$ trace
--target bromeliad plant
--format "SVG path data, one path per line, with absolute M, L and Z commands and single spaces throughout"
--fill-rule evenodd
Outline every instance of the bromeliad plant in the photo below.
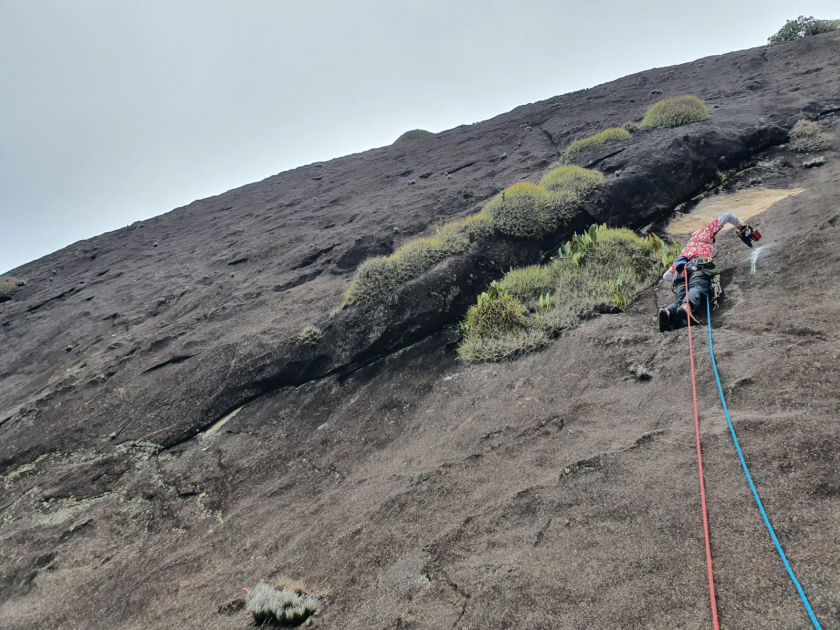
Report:
M 552 298 L 550 293 L 546 293 L 545 295 L 540 295 L 538 303 L 541 310 L 549 310 L 552 306 Z
M 683 247 L 679 241 L 675 240 L 670 243 L 664 241 L 654 234 L 649 234 L 648 239 L 652 247 L 660 252 L 661 256 L 661 261 L 663 268 L 668 269 L 674 262 L 681 252 Z
M 562 259 L 569 258 L 576 265 L 580 265 L 585 258 L 587 252 L 593 248 L 597 243 L 599 229 L 606 229 L 606 225 L 600 227 L 594 223 L 587 231 L 579 235 L 575 233 L 570 241 L 562 244 L 558 252 L 558 257 Z

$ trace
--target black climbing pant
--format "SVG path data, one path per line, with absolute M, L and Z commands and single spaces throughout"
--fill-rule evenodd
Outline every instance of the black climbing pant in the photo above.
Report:
M 691 276 L 689 280 L 689 289 L 688 293 L 690 306 L 692 315 L 698 319 L 701 314 L 706 311 L 700 307 L 705 307 L 706 296 L 712 296 L 712 288 L 711 279 L 701 272 Z M 677 288 L 674 302 L 666 307 L 669 312 L 672 322 L 680 321 L 678 314 L 678 307 L 685 303 L 686 291 L 684 280 L 680 279 L 675 283 Z

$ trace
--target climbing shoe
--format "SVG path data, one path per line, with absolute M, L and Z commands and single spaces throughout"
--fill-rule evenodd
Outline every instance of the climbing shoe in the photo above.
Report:
M 661 308 L 658 313 L 658 317 L 659 331 L 664 332 L 671 328 L 670 313 L 666 308 Z

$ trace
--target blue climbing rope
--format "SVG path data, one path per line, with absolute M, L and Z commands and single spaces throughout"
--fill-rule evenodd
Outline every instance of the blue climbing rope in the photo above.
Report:
M 710 355 L 720 397 L 729 428 L 743 469 L 748 481 L 754 497 L 771 537 L 789 575 L 801 599 L 816 630 L 822 629 L 811 607 L 807 598 L 788 561 L 777 538 L 774 530 L 765 511 L 754 484 L 743 456 L 728 410 L 724 397 L 713 351 L 712 342 L 711 319 L 711 312 L 709 300 L 707 295 L 707 315 Z

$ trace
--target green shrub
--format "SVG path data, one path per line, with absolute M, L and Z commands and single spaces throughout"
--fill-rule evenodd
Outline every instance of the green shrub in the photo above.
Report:
M 393 145 L 401 144 L 407 142 L 429 138 L 434 136 L 434 134 L 428 131 L 420 129 L 408 131 L 397 138 Z
M 580 198 L 584 198 L 587 194 L 599 186 L 605 181 L 602 172 L 586 169 L 573 165 L 558 166 L 556 163 L 549 172 L 540 180 L 540 185 L 553 192 L 567 191 L 576 195 Z
M 527 182 L 521 182 L 508 187 L 487 203 L 483 211 L 500 233 L 511 237 L 531 239 L 538 239 L 556 230 L 562 222 L 571 216 L 571 210 L 575 200 L 573 196 L 567 193 L 553 193 L 539 185 Z
M 385 296 L 396 288 L 417 277 L 443 260 L 466 250 L 470 242 L 470 234 L 477 233 L 486 226 L 487 220 L 476 219 L 469 221 L 455 222 L 442 226 L 435 236 L 416 239 L 407 243 L 390 255 L 371 258 L 363 262 L 357 269 L 350 286 L 346 292 L 343 307 L 370 303 Z
M 522 320 L 515 326 L 485 334 L 482 328 L 465 325 L 458 357 L 467 362 L 497 361 L 518 356 L 545 346 L 562 330 L 576 326 L 580 320 L 601 312 L 623 311 L 639 293 L 651 284 L 658 276 L 657 266 L 662 255 L 663 243 L 656 237 L 641 238 L 629 230 L 593 226 L 561 247 L 562 254 L 545 266 L 511 270 L 495 287 L 503 294 L 518 298 L 521 308 Z M 574 253 L 585 252 L 576 259 Z M 551 294 L 549 300 L 543 293 Z
M 710 117 L 702 100 L 694 96 L 685 95 L 659 101 L 649 108 L 641 124 L 641 128 L 670 128 L 705 120 Z
M 13 294 L 26 284 L 25 281 L 10 277 L 0 277 L 0 302 L 10 300 Z
M 800 120 L 795 124 L 790 133 L 790 145 L 793 150 L 800 152 L 806 152 L 826 150 L 832 145 L 832 136 L 821 131 L 819 126 L 813 122 L 805 120 Z
M 833 31 L 840 30 L 840 20 L 819 20 L 812 17 L 799 16 L 796 20 L 787 20 L 785 25 L 781 28 L 775 34 L 768 38 L 768 45 L 774 45 L 794 41 L 810 36 Z
M 521 303 L 503 289 L 495 281 L 489 286 L 487 291 L 478 296 L 477 303 L 469 308 L 462 326 L 468 334 L 486 338 L 500 337 L 508 333 L 523 329 L 527 326 Z
M 499 284 L 500 289 L 521 301 L 537 299 L 542 295 L 551 291 L 554 285 L 551 273 L 545 266 L 534 265 L 526 267 L 513 269 L 507 273 Z
M 568 161 L 575 159 L 580 155 L 592 149 L 608 143 L 620 142 L 629 139 L 631 135 L 629 131 L 619 127 L 615 127 L 606 129 L 592 136 L 574 141 L 563 153 L 563 160 Z
M 410 241 L 388 256 L 380 256 L 369 259 L 360 264 L 355 273 L 339 310 L 352 305 L 365 305 L 384 298 L 398 287 L 421 275 L 443 260 L 466 251 L 471 243 L 489 238 L 496 232 L 516 238 L 540 238 L 558 229 L 573 213 L 579 196 L 570 190 L 550 191 L 537 184 L 522 182 L 509 187 L 488 202 L 480 213 L 443 225 L 434 236 Z M 569 187 L 581 190 L 586 186 L 592 187 L 592 179 L 602 178 L 601 174 L 579 168 L 581 175 L 569 178 Z
M 640 127 L 639 124 L 633 121 L 629 121 L 624 123 L 621 127 L 627 131 L 632 134 L 638 131 Z

